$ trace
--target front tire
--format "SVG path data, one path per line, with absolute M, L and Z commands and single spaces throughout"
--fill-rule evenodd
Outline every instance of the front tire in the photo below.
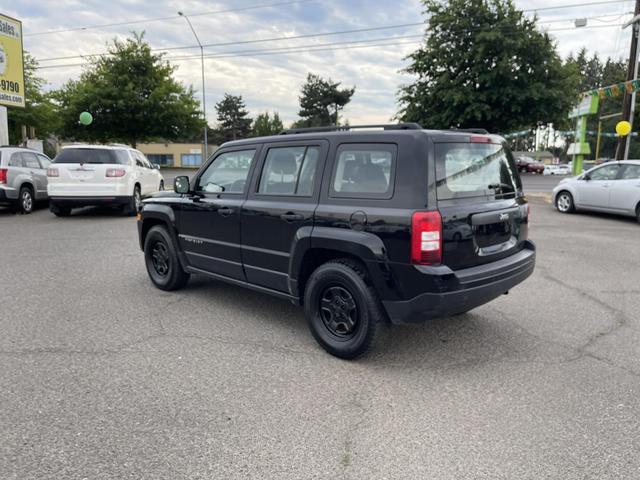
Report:
M 162 226 L 156 225 L 150 229 L 145 239 L 144 246 L 145 263 L 149 277 L 154 285 L 161 290 L 170 291 L 179 289 L 185 286 L 191 276 L 183 270 L 179 262 L 176 248 L 170 235 L 166 228 Z
M 556 198 L 556 207 L 559 212 L 564 213 L 572 213 L 575 211 L 575 207 L 574 203 L 573 198 L 570 192 L 566 191 L 561 191 Z
M 328 353 L 343 359 L 353 359 L 365 353 L 374 341 L 380 323 L 384 321 L 385 316 L 378 297 L 373 287 L 367 284 L 364 269 L 356 262 L 346 259 L 327 262 L 317 268 L 311 275 L 307 284 L 304 297 L 305 310 L 310 330 L 315 339 Z
M 26 215 L 32 213 L 35 205 L 35 200 L 32 189 L 29 187 L 25 186 L 20 189 L 18 200 L 18 212 Z

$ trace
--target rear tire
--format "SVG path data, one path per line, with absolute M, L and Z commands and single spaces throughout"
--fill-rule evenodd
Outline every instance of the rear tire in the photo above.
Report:
M 559 212 L 564 213 L 572 213 L 575 211 L 575 207 L 574 203 L 573 198 L 570 192 L 566 191 L 560 191 L 556 197 L 556 207 Z
M 71 213 L 71 208 L 69 207 L 64 207 L 54 204 L 50 202 L 49 206 L 50 210 L 55 216 L 60 217 L 68 217 Z
M 27 186 L 23 186 L 20 190 L 18 199 L 18 203 L 17 208 L 19 213 L 26 215 L 32 213 L 35 205 L 35 200 L 33 192 L 31 188 Z
M 166 227 L 157 225 L 150 229 L 145 239 L 144 246 L 145 263 L 149 277 L 154 285 L 161 290 L 170 291 L 179 289 L 185 286 L 191 276 L 183 270 L 178 258 L 177 251 L 172 239 Z
M 374 341 L 380 323 L 384 322 L 385 314 L 376 292 L 373 287 L 367 284 L 364 269 L 357 263 L 347 258 L 328 262 L 320 266 L 311 274 L 305 290 L 304 300 L 305 310 L 310 330 L 315 339 L 328 353 L 343 359 L 353 359 L 366 352 Z
M 159 191 L 164 191 L 165 189 L 164 181 L 162 181 L 164 180 L 160 181 L 159 187 Z
M 636 218 L 639 223 L 640 223 L 640 204 L 639 204 L 636 209 Z

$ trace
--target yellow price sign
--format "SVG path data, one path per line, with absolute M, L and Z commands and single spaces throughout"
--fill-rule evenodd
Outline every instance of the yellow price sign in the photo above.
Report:
M 22 24 L 19 20 L 0 14 L 0 105 L 11 107 L 25 107 L 25 96 L 24 73 L 23 54 L 22 31 Z

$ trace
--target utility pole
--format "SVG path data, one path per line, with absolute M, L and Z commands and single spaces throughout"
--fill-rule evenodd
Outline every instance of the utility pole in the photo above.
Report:
M 634 13 L 634 17 L 622 27 L 623 29 L 628 26 L 632 26 L 632 32 L 629 61 L 627 72 L 627 81 L 637 79 L 638 71 L 637 51 L 638 43 L 638 34 L 640 18 L 640 0 L 636 0 Z M 635 91 L 630 95 L 625 89 L 623 104 L 623 113 L 622 118 L 633 125 L 633 116 L 635 108 L 635 98 L 636 96 Z M 630 135 L 626 135 L 619 137 L 616 152 L 616 160 L 628 159 L 630 141 Z
M 203 165 L 208 159 L 208 143 L 207 132 L 208 128 L 206 110 L 206 103 L 205 80 L 204 57 L 204 53 L 203 46 L 200 41 L 187 15 L 180 11 L 179 10 L 178 14 L 183 17 L 184 17 L 193 33 L 200 48 L 201 54 L 202 87 L 202 98 L 203 114 L 205 123 L 204 128 L 204 148 L 202 154 L 202 160 Z

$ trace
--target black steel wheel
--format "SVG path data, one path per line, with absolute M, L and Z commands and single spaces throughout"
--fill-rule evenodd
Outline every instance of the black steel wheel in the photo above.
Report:
M 188 282 L 190 275 L 183 270 L 179 262 L 176 249 L 172 239 L 166 227 L 157 224 L 148 231 L 144 244 L 145 263 L 149 277 L 156 287 L 160 289 L 169 291 L 181 288 Z
M 326 351 L 335 356 L 346 359 L 353 359 L 365 353 L 373 343 L 379 328 L 379 324 L 384 322 L 385 316 L 383 308 L 373 287 L 367 283 L 364 267 L 357 262 L 349 259 L 339 259 L 322 264 L 311 275 L 305 288 L 304 299 L 305 310 L 310 330 L 315 339 Z

